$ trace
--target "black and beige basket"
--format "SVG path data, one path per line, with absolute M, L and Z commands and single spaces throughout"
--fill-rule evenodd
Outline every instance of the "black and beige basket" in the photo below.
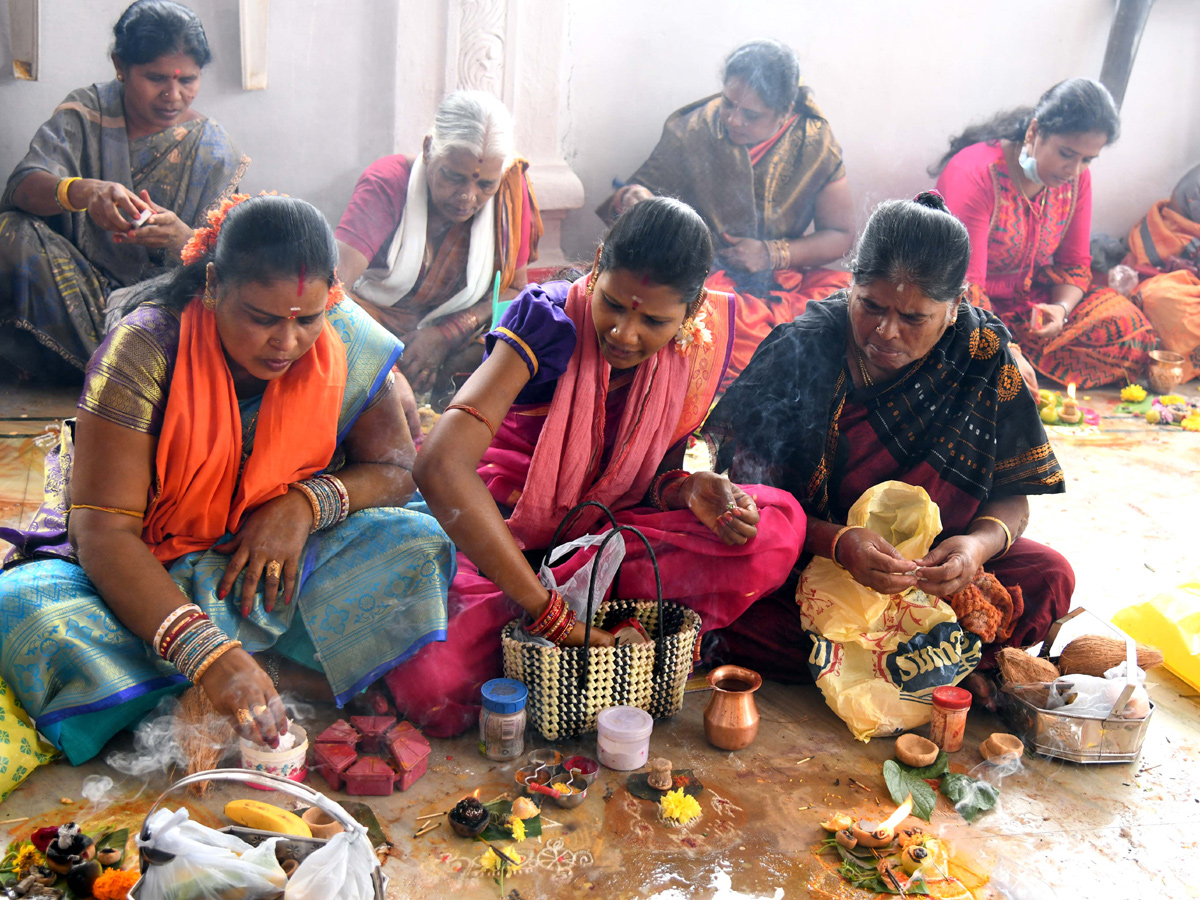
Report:
M 595 604 L 597 566 L 593 566 L 588 595 L 584 647 L 547 647 L 514 640 L 513 635 L 521 625 L 520 619 L 510 622 L 501 633 L 505 676 L 523 682 L 528 690 L 527 713 L 529 721 L 546 739 L 555 740 L 595 731 L 599 711 L 614 706 L 635 706 L 657 718 L 675 715 L 682 706 L 686 681 L 691 669 L 702 620 L 695 612 L 679 603 L 663 601 L 661 577 L 654 552 L 644 534 L 630 526 L 618 526 L 609 509 L 591 501 L 574 508 L 562 521 L 550 547 L 556 547 L 567 523 L 585 506 L 600 507 L 614 526 L 595 552 L 598 560 L 608 542 L 628 533 L 637 537 L 645 546 L 655 573 L 657 600 L 613 600 Z M 588 647 L 592 627 L 608 629 L 633 616 L 641 622 L 651 640 L 646 643 L 607 647 Z M 619 589 L 619 572 L 614 592 Z

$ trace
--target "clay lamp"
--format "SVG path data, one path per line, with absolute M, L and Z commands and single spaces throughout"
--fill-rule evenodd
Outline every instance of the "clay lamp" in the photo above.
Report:
M 48 867 L 59 874 L 66 875 L 72 867 L 71 857 L 76 856 L 83 860 L 90 859 L 95 856 L 96 851 L 93 839 L 82 833 L 78 825 L 71 821 L 58 829 L 58 836 L 50 842 L 45 853 Z M 81 896 L 87 896 L 90 892 Z
M 473 838 L 482 833 L 489 823 L 491 814 L 479 801 L 476 797 L 467 797 L 460 801 L 448 814 L 450 824 L 455 833 L 463 837 Z
M 117 847 L 106 847 L 97 851 L 96 858 L 101 865 L 107 868 L 117 865 L 121 860 L 123 853 L 122 849 Z
M 1014 735 L 1006 733 L 994 733 L 981 743 L 979 750 L 983 759 L 994 765 L 998 765 L 1019 759 L 1024 751 L 1024 743 Z
M 1058 412 L 1058 417 L 1061 422 L 1068 424 L 1077 424 L 1083 419 L 1083 412 L 1078 406 L 1075 398 L 1076 388 L 1075 383 L 1071 382 L 1068 386 L 1067 396 Z
M 896 758 L 902 763 L 913 768 L 922 768 L 934 764 L 940 752 L 938 745 L 924 738 L 914 734 L 905 734 L 896 739 L 894 750 Z
M 853 850 L 857 845 L 858 841 L 849 829 L 844 829 L 836 832 L 835 837 L 836 842 L 843 847 L 849 850 Z
M 857 843 L 869 849 L 878 849 L 890 845 L 895 838 L 895 828 L 907 818 L 912 808 L 912 798 L 911 793 L 887 820 L 879 823 L 868 820 L 860 820 L 852 825 L 850 830 Z

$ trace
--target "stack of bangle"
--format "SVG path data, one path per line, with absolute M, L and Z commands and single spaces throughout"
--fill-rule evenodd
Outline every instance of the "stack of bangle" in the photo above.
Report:
M 190 681 L 197 682 L 213 663 L 228 651 L 241 646 L 239 641 L 229 639 L 221 630 L 199 607 L 193 604 L 185 604 L 175 610 L 165 618 L 156 635 L 153 644 L 155 651 L 165 660 L 173 665 Z
M 764 242 L 769 256 L 771 270 L 791 269 L 791 257 L 790 242 L 785 239 Z
M 312 532 L 324 529 L 340 523 L 346 519 L 349 513 L 349 500 L 347 491 L 341 480 L 332 475 L 324 474 L 307 480 L 294 482 L 291 486 L 305 494 L 311 505 L 314 519 Z
M 442 318 L 435 325 L 451 346 L 457 346 L 465 343 L 475 334 L 481 323 L 475 313 L 469 309 Z
M 86 211 L 86 207 L 75 207 L 70 202 L 68 194 L 71 184 L 82 179 L 78 177 L 63 177 L 57 182 L 55 194 L 56 201 L 60 208 L 65 212 L 78 213 Z
M 859 525 L 848 525 L 841 528 L 835 535 L 832 541 L 830 552 L 830 558 L 837 568 L 846 569 L 838 560 L 836 554 L 838 543 L 845 533 L 851 530 L 864 527 Z
M 648 498 L 652 506 L 656 509 L 663 512 L 668 511 L 662 496 L 663 488 L 669 483 L 677 480 L 682 481 L 690 475 L 686 470 L 678 469 L 662 473 L 653 480 L 648 491 Z
M 543 637 L 559 647 L 573 629 L 577 621 L 577 616 L 566 604 L 559 592 L 551 591 L 550 600 L 542 614 L 526 630 L 530 635 Z

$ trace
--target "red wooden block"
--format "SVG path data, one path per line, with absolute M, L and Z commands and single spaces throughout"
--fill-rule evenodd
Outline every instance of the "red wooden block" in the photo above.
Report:
M 344 789 L 347 794 L 355 795 L 390 796 L 394 791 L 395 771 L 384 761 L 376 757 L 365 757 L 360 759 L 344 773 Z
M 360 739 L 360 735 L 350 723 L 344 720 L 338 720 L 322 732 L 316 739 L 315 744 L 327 743 L 342 744 L 352 748 L 356 747 Z
M 324 778 L 333 790 L 342 790 L 344 774 L 358 759 L 358 755 L 352 746 L 339 743 L 317 743 L 313 747 L 314 767 Z
M 361 735 L 360 749 L 364 752 L 372 753 L 381 751 L 382 739 L 386 732 L 397 724 L 394 716 L 352 716 L 351 721 L 354 727 Z
M 396 782 L 402 792 L 406 790 L 426 772 L 428 759 L 431 749 L 429 741 L 409 722 L 404 721 L 388 732 L 385 738 L 385 746 L 397 770 Z

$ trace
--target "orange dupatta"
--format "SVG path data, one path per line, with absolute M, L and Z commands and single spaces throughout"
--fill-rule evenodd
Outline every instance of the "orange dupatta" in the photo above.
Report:
M 313 476 L 328 465 L 336 447 L 337 424 L 347 379 L 345 346 L 327 319 L 314 346 L 281 377 L 268 384 L 261 403 L 254 444 L 239 482 L 243 435 L 239 405 L 217 329 L 215 315 L 197 298 L 187 305 L 181 317 L 179 349 L 156 453 L 156 491 L 145 517 L 142 538 L 160 562 L 167 564 L 189 552 L 208 549 L 224 534 L 237 532 L 248 512 L 285 493 L 292 482 Z

